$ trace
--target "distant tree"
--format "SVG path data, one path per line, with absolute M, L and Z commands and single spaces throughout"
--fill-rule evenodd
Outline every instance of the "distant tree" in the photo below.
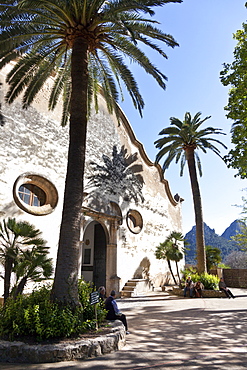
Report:
M 234 148 L 230 150 L 225 159 L 228 166 L 238 170 L 237 176 L 243 178 L 247 178 L 247 148 L 246 144 L 247 136 L 247 101 L 246 97 L 247 83 L 247 24 L 243 22 L 243 28 L 237 31 L 233 36 L 237 43 L 234 52 L 234 61 L 230 64 L 225 63 L 223 69 L 220 74 L 221 81 L 224 86 L 230 86 L 228 103 L 225 109 L 228 112 L 226 116 L 234 121 L 231 131 L 231 140 L 234 145 Z
M 241 219 L 242 223 L 241 222 L 241 227 L 240 232 L 236 234 L 236 235 L 232 237 L 232 240 L 236 242 L 238 247 L 243 251 L 247 251 L 247 226 L 246 219 Z
M 223 134 L 220 129 L 209 127 L 203 129 L 199 129 L 202 124 L 211 117 L 207 117 L 202 120 L 200 119 L 201 113 L 199 112 L 192 118 L 190 113 L 186 112 L 183 122 L 173 117 L 170 118 L 171 126 L 164 128 L 158 135 L 165 135 L 155 142 L 156 148 L 160 149 L 156 157 L 156 164 L 165 156 L 166 156 L 163 166 L 163 171 L 165 171 L 173 160 L 177 163 L 181 160 L 181 167 L 180 176 L 183 175 L 184 166 L 186 162 L 188 166 L 194 205 L 196 229 L 197 263 L 198 272 L 201 273 L 206 272 L 206 260 L 204 234 L 204 229 L 202 207 L 201 197 L 197 174 L 196 165 L 197 164 L 200 176 L 202 176 L 201 163 L 196 150 L 201 149 L 205 154 L 208 148 L 211 150 L 221 158 L 219 149 L 210 142 L 215 142 L 226 148 L 224 144 L 218 140 L 207 136 L 209 135 L 216 134 Z
M 219 248 L 206 245 L 208 246 L 204 247 L 206 248 L 206 259 L 207 269 L 208 271 L 219 264 L 222 260 L 221 255 L 221 251 Z
M 29 262 L 25 262 L 25 256 L 29 255 L 27 251 L 32 249 L 37 251 L 38 250 L 46 254 L 47 249 L 45 246 L 45 241 L 41 237 L 41 232 L 28 222 L 22 221 L 17 222 L 15 218 L 9 218 L 0 222 L 0 262 L 4 268 L 4 303 L 7 299 L 9 297 L 11 285 L 11 276 L 15 269 L 19 278 L 26 276 L 26 269 L 23 269 L 23 276 L 21 276 L 21 268 L 25 263 L 30 266 Z M 20 261 L 20 267 L 18 265 Z
M 244 197 L 242 197 L 243 204 L 242 206 L 242 210 L 241 214 L 243 215 L 241 219 L 239 221 L 240 230 L 236 235 L 232 237 L 232 240 L 236 242 L 238 247 L 243 251 L 247 251 L 247 199 Z
M 157 259 L 164 259 L 167 261 L 169 269 L 173 278 L 175 284 L 177 284 L 171 265 L 171 261 L 175 261 L 176 265 L 177 275 L 179 280 L 179 284 L 181 287 L 181 281 L 178 267 L 178 263 L 183 257 L 184 247 L 180 243 L 185 241 L 183 235 L 179 232 L 177 232 L 173 231 L 167 238 L 167 239 L 156 248 L 155 255 Z
M 231 267 L 231 268 L 242 269 L 246 269 L 247 267 L 247 253 L 242 251 L 234 251 L 228 255 L 225 260 L 225 263 Z

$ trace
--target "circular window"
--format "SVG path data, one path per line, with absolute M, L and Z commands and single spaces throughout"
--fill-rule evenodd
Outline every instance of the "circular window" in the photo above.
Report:
M 14 184 L 13 193 L 14 199 L 17 205 L 23 210 L 31 214 L 36 215 L 46 215 L 51 213 L 55 208 L 57 204 L 58 200 L 58 195 L 57 191 L 55 187 L 50 181 L 43 177 L 35 174 L 26 173 L 18 177 Z
M 140 233 L 143 227 L 143 220 L 141 215 L 138 211 L 134 210 L 130 210 L 127 214 L 127 225 L 128 227 L 131 232 L 136 234 Z

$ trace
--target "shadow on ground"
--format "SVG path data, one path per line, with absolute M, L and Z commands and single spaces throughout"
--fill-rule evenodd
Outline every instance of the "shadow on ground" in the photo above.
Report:
M 147 302 L 139 298 L 133 302 L 120 302 L 127 316 L 131 333 L 127 338 L 127 343 L 123 350 L 96 358 L 87 360 L 62 363 L 27 365 L 23 365 L 18 368 L 18 364 L 1 364 L 1 370 L 20 370 L 24 368 L 28 370 L 63 369 L 77 370 L 82 369 L 98 370 L 111 369 L 141 370 L 148 369 L 227 369 L 247 369 L 247 309 L 247 295 L 240 295 L 241 299 L 223 299 L 166 299 L 160 300 L 153 298 Z

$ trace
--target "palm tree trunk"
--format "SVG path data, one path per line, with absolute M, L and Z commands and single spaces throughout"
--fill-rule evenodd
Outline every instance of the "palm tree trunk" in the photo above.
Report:
M 70 115 L 70 137 L 66 181 L 65 186 L 63 210 L 58 249 L 56 268 L 52 294 L 51 296 L 53 300 L 57 300 L 64 304 L 68 304 L 75 306 L 79 304 L 78 291 L 78 276 L 81 220 L 81 209 L 83 197 L 83 181 L 85 161 L 86 142 L 87 120 L 88 113 L 87 108 L 88 72 L 88 55 L 87 51 L 88 47 L 84 40 L 79 37 L 75 39 L 72 51 L 71 72 L 72 85 Z
M 179 270 L 178 266 L 178 262 L 176 261 L 175 260 L 176 266 L 177 274 L 179 282 L 179 287 L 181 288 L 182 287 L 182 283 L 181 282 Z
M 177 285 L 177 283 L 174 275 L 171 267 L 171 263 L 169 259 L 167 259 L 168 266 L 174 281 L 175 285 Z
M 187 148 L 186 151 L 186 155 L 189 172 L 192 191 L 194 206 L 195 217 L 196 229 L 196 235 L 197 257 L 197 268 L 199 273 L 203 273 L 207 271 L 206 266 L 206 255 L 205 251 L 204 230 L 203 216 L 202 209 L 202 205 L 200 192 L 195 163 L 194 148 Z
M 11 276 L 14 259 L 7 256 L 5 257 L 4 270 L 4 303 L 6 303 L 6 301 L 8 298 L 9 297 Z
M 13 292 L 12 294 L 14 299 L 16 299 L 16 297 L 20 294 L 22 294 L 25 286 L 27 282 L 27 276 L 24 276 L 21 280 L 20 282 L 15 288 L 12 292 Z

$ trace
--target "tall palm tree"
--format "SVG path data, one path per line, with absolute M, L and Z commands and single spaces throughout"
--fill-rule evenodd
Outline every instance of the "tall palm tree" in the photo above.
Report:
M 199 112 L 192 118 L 190 113 L 186 112 L 183 122 L 173 117 L 170 118 L 171 126 L 163 129 L 159 134 L 164 136 L 156 141 L 154 142 L 156 148 L 161 149 L 156 156 L 156 164 L 165 156 L 166 156 L 163 166 L 163 171 L 167 170 L 174 158 L 176 163 L 181 162 L 181 168 L 180 175 L 182 177 L 185 163 L 187 163 L 189 172 L 190 179 L 193 198 L 195 216 L 196 230 L 197 260 L 198 273 L 206 272 L 206 259 L 205 250 L 204 231 L 202 205 L 199 184 L 197 175 L 196 164 L 198 168 L 200 177 L 202 176 L 201 163 L 196 150 L 202 150 L 205 154 L 209 148 L 222 159 L 219 149 L 212 144 L 213 141 L 221 145 L 226 149 L 227 147 L 219 140 L 207 136 L 209 135 L 216 134 L 222 134 L 221 129 L 210 127 L 202 129 L 200 127 L 210 116 L 200 120 L 201 113 Z
M 149 18 L 154 14 L 153 7 L 172 3 L 181 3 L 181 0 L 21 0 L 1 0 L 0 7 L 0 68 L 10 61 L 17 59 L 17 63 L 8 75 L 7 80 L 10 85 L 6 98 L 9 104 L 23 91 L 23 106 L 28 107 L 51 74 L 55 75 L 54 82 L 49 101 L 49 108 L 53 109 L 57 102 L 59 96 L 63 95 L 63 111 L 62 124 L 66 123 L 68 116 L 70 123 L 70 135 L 66 181 L 56 269 L 53 290 L 53 299 L 74 305 L 78 304 L 78 268 L 80 227 L 87 125 L 90 104 L 93 98 L 97 110 L 97 94 L 100 90 L 105 97 L 109 111 L 115 111 L 118 117 L 118 88 L 122 92 L 120 82 L 122 81 L 131 97 L 134 105 L 141 113 L 144 103 L 136 82 L 130 70 L 124 62 L 123 57 L 128 57 L 131 62 L 136 62 L 165 89 L 166 76 L 157 69 L 140 49 L 141 44 L 157 51 L 161 56 L 166 58 L 166 53 L 152 41 L 157 40 L 173 47 L 177 45 L 172 36 L 164 33 L 156 27 L 157 22 Z
M 14 270 L 15 266 L 20 255 L 30 248 L 35 247 L 35 249 L 44 249 L 45 241 L 40 236 L 41 232 L 32 225 L 27 222 L 23 221 L 18 222 L 13 218 L 8 218 L 7 220 L 3 220 L 0 224 L 0 262 L 4 268 L 4 303 L 9 296 L 11 283 L 11 275 Z

